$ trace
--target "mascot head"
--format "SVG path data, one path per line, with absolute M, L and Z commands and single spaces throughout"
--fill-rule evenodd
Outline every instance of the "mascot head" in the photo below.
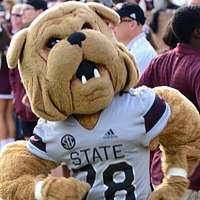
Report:
M 18 64 L 21 76 L 29 98 L 33 110 L 38 116 L 48 120 L 63 120 L 72 114 L 93 114 L 103 109 L 110 104 L 114 95 L 121 91 L 127 90 L 134 85 L 138 77 L 138 73 L 137 68 L 131 56 L 123 45 L 117 42 L 107 23 L 117 24 L 119 21 L 119 16 L 112 10 L 100 4 L 96 3 L 65 2 L 51 8 L 46 11 L 36 18 L 28 28 L 22 30 L 15 35 L 12 40 L 8 51 L 7 58 L 8 64 L 10 68 L 14 68 Z

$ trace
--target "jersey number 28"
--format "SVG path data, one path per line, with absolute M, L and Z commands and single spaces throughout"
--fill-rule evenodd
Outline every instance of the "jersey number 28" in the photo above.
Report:
M 107 190 L 105 192 L 105 200 L 114 200 L 115 195 L 117 191 L 124 190 L 126 191 L 126 196 L 125 200 L 135 200 L 135 196 L 134 191 L 135 189 L 133 185 L 132 185 L 134 178 L 132 167 L 133 166 L 131 166 L 125 162 L 122 162 L 118 163 L 112 164 L 107 167 L 103 173 L 103 183 L 107 186 Z M 87 172 L 87 176 L 86 180 L 91 186 L 92 187 L 95 181 L 96 176 L 96 172 L 92 165 L 87 165 L 83 167 L 78 169 L 79 170 L 72 170 L 76 173 L 85 171 Z M 113 177 L 114 173 L 116 173 L 117 172 L 124 172 L 125 176 L 125 177 L 122 182 L 114 182 Z

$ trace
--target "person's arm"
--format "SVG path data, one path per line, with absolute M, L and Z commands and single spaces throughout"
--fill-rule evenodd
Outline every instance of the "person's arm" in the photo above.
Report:
M 144 85 L 152 88 L 155 87 L 154 82 L 154 69 L 157 64 L 157 60 L 156 58 L 152 60 L 149 65 L 141 76 L 135 87 L 135 88 Z
M 199 82 L 200 78 L 200 67 L 198 71 L 196 74 L 194 82 L 195 93 L 197 101 L 198 107 L 199 108 L 197 108 L 200 113 L 200 80 Z
M 12 91 L 14 90 L 15 80 L 15 69 L 11 69 L 13 70 L 9 70 L 9 80 Z

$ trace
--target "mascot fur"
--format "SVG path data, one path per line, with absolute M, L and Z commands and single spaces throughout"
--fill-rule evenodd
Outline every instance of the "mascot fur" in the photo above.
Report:
M 153 89 L 143 87 L 136 89 L 129 89 L 136 84 L 138 76 L 137 68 L 131 56 L 123 45 L 117 42 L 107 24 L 112 23 L 119 24 L 119 16 L 112 10 L 97 3 L 66 2 L 56 6 L 42 13 L 28 28 L 22 30 L 13 38 L 8 51 L 8 63 L 10 68 L 16 67 L 18 63 L 22 79 L 24 84 L 33 110 L 40 118 L 33 135 L 29 141 L 18 141 L 6 146 L 0 156 L 0 197 L 4 200 L 78 200 L 85 198 L 89 200 L 111 200 L 115 199 L 138 200 L 180 200 L 186 190 L 188 183 L 187 176 L 191 174 L 199 162 L 200 152 L 200 120 L 199 113 L 191 103 L 176 90 L 166 87 L 160 87 Z M 149 177 L 149 149 L 154 149 L 160 144 L 164 153 L 163 168 L 165 176 L 162 184 L 151 193 Z M 52 177 L 48 172 L 65 162 L 70 172 L 70 177 Z

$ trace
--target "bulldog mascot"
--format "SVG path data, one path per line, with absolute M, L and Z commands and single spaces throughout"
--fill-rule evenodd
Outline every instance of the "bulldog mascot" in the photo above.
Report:
M 143 87 L 132 89 L 138 80 L 138 72 L 134 61 L 124 46 L 116 41 L 107 23 L 119 24 L 119 16 L 112 10 L 102 5 L 95 3 L 65 2 L 51 8 L 40 15 L 29 27 L 18 32 L 12 40 L 8 52 L 7 59 L 10 68 L 19 67 L 21 76 L 34 113 L 41 118 L 34 130 L 34 134 L 29 141 L 18 141 L 6 146 L 0 157 L 0 197 L 4 200 L 83 200 L 135 200 L 181 200 L 189 182 L 187 178 L 193 171 L 200 160 L 200 116 L 193 104 L 177 91 L 167 87 L 160 87 L 153 89 Z M 149 170 L 149 149 L 155 149 L 158 145 L 162 146 L 163 154 L 163 168 L 165 176 L 163 182 L 155 191 L 151 192 Z M 70 172 L 68 177 L 59 177 L 51 176 L 49 172 L 61 164 L 65 163 Z

